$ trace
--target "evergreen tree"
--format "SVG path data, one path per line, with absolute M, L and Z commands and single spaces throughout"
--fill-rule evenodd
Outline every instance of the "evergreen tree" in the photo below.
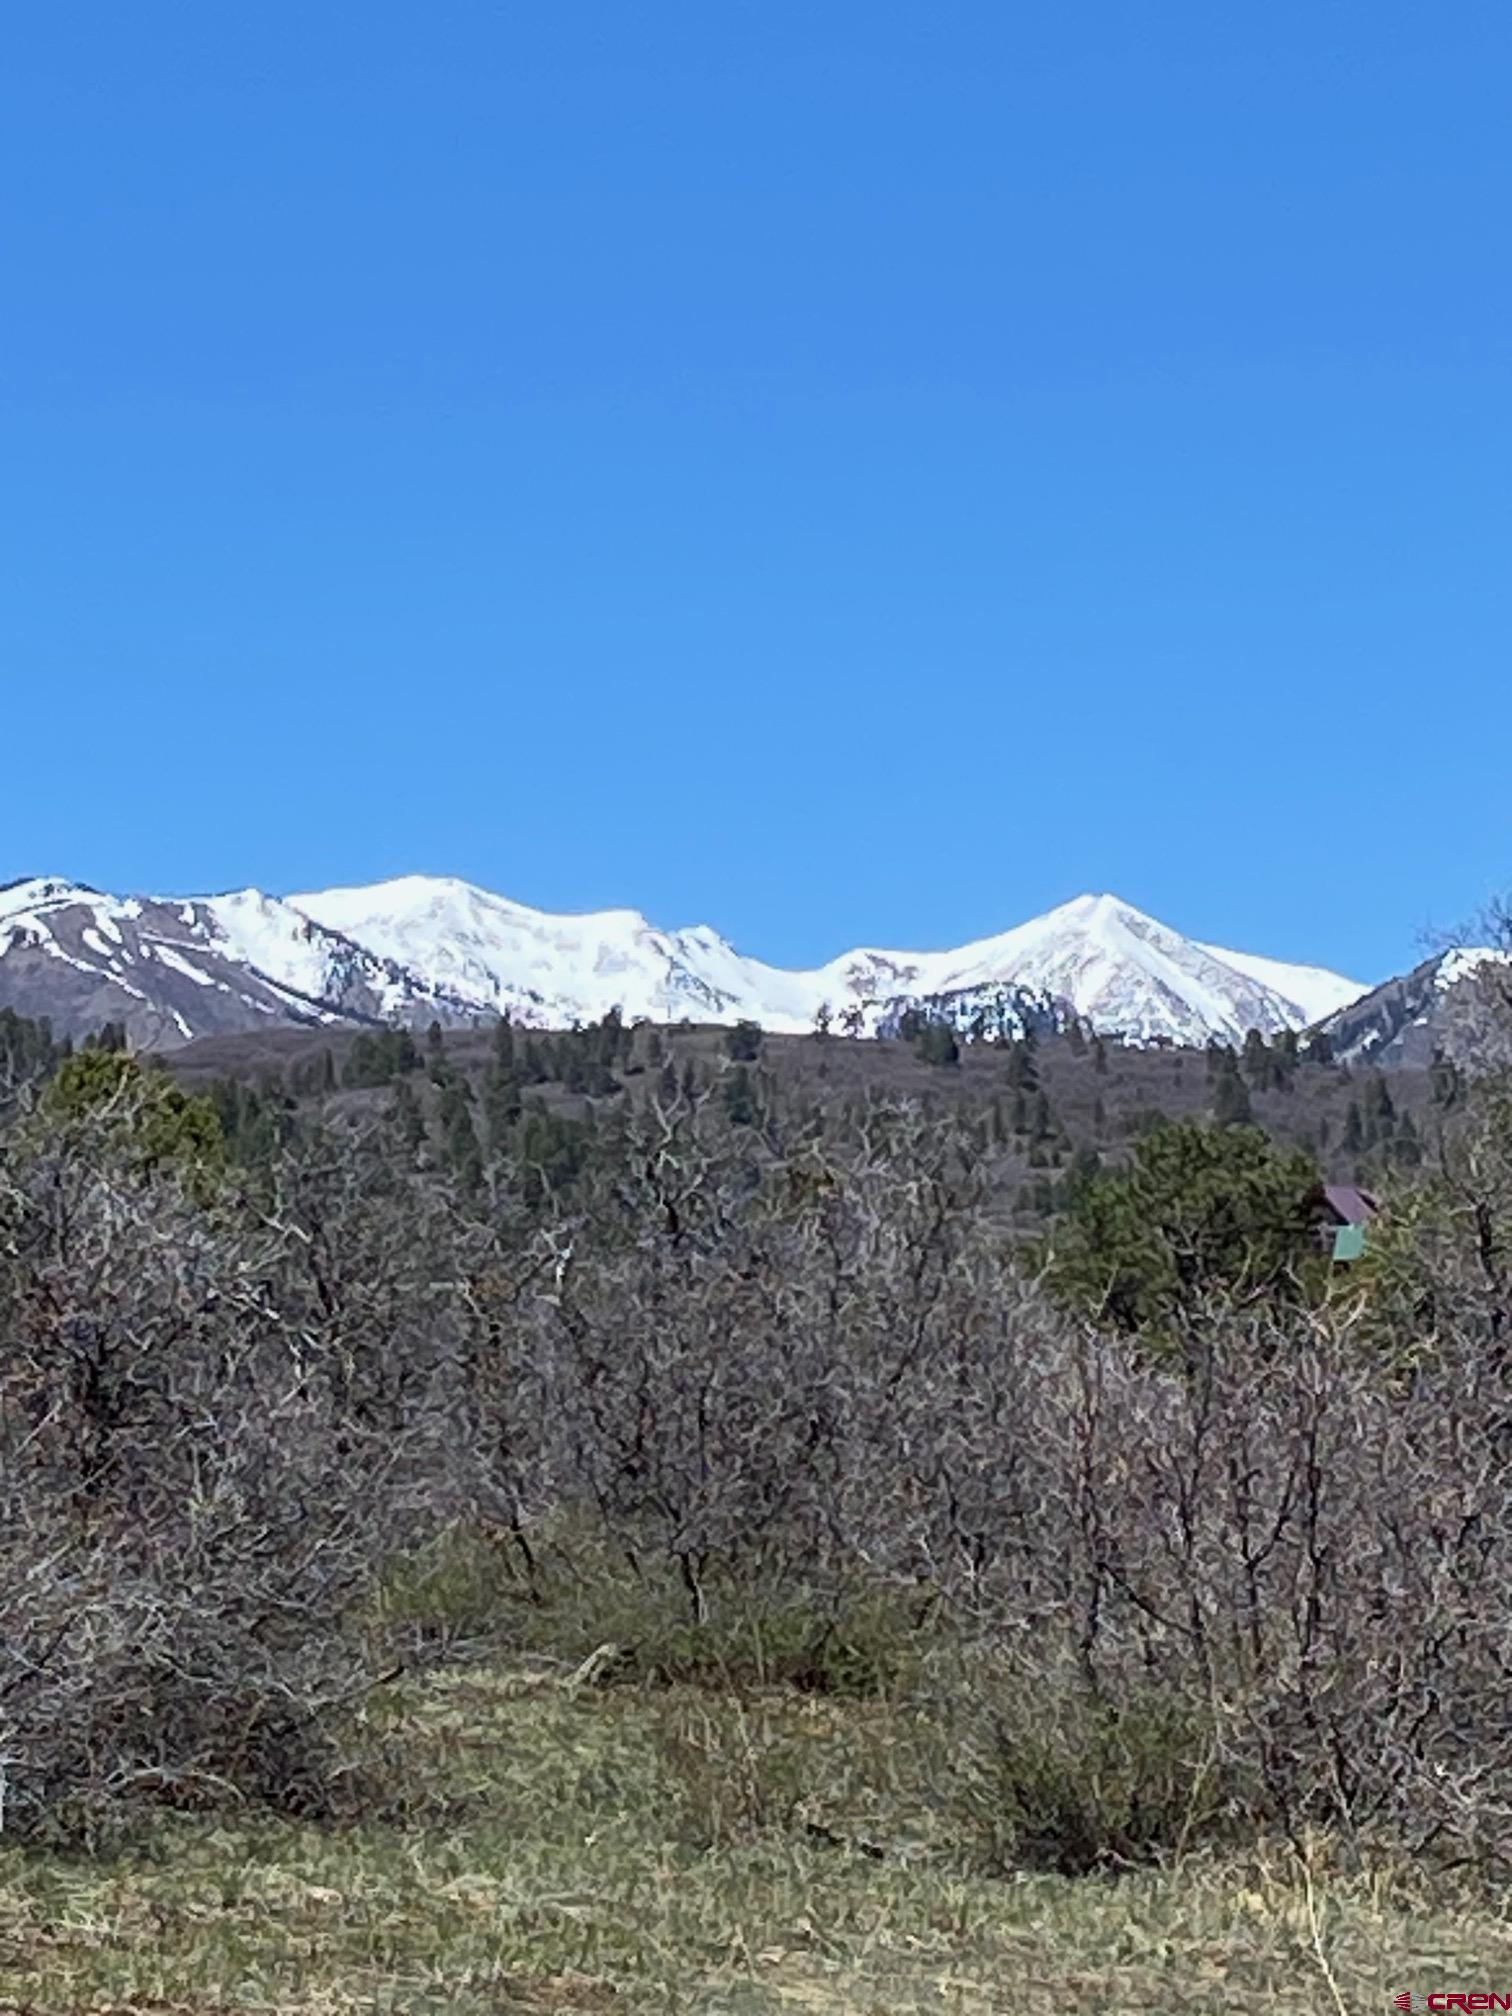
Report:
M 949 1023 L 942 1021 L 925 1022 L 917 1037 L 914 1046 L 917 1056 L 923 1061 L 934 1066 L 956 1066 L 959 1061 L 959 1047 L 955 1033 Z
M 532 1085 L 545 1082 L 548 1076 L 544 1043 L 538 1039 L 528 1039 L 521 1046 L 518 1054 L 520 1078 L 523 1083 Z
M 1252 1117 L 1249 1095 L 1237 1064 L 1231 1052 L 1224 1052 L 1228 1059 L 1227 1065 L 1220 1068 L 1214 1087 L 1212 1107 L 1214 1121 L 1220 1126 L 1248 1125 Z
M 522 1096 L 520 1084 L 513 1065 L 495 1061 L 489 1072 L 484 1085 L 483 1111 L 489 1149 L 496 1155 L 501 1154 L 509 1143 L 522 1111 Z
M 1320 1261 L 1313 1229 L 1319 1182 L 1316 1166 L 1305 1153 L 1276 1150 L 1258 1128 L 1161 1121 L 1140 1136 L 1128 1168 L 1097 1172 L 1080 1185 L 1049 1259 L 1051 1285 L 1067 1303 L 1123 1330 L 1164 1332 L 1213 1294 L 1269 1294 L 1286 1301 L 1317 1293 Z
M 1417 1129 L 1410 1113 L 1403 1111 L 1397 1119 L 1393 1146 L 1393 1158 L 1407 1167 L 1417 1167 L 1422 1159 L 1421 1144 Z
M 1026 1093 L 1036 1089 L 1039 1081 L 1034 1044 L 1027 1034 L 1009 1044 L 1004 1070 L 1005 1081 L 1011 1090 Z
M 1059 1186 L 1058 1200 L 1061 1209 L 1074 1211 L 1089 1187 L 1101 1171 L 1101 1157 L 1094 1148 L 1084 1147 L 1075 1151 Z
M 391 1114 L 399 1140 L 412 1157 L 417 1155 L 424 1144 L 426 1136 L 424 1117 L 409 1078 L 401 1077 L 395 1081 L 391 1107 Z
M 740 1020 L 725 1036 L 725 1051 L 732 1060 L 742 1063 L 753 1063 L 760 1055 L 764 1033 L 757 1023 L 747 1020 Z
M 1429 1072 L 1430 1091 L 1434 1104 L 1442 1110 L 1448 1110 L 1459 1104 L 1461 1089 L 1461 1075 L 1455 1064 L 1439 1050 L 1434 1056 Z
M 495 1025 L 492 1047 L 492 1061 L 495 1069 L 507 1073 L 512 1073 L 515 1065 L 515 1030 L 510 1015 L 506 1012 Z
M 143 1177 L 169 1165 L 206 1181 L 226 1160 L 226 1136 L 215 1098 L 185 1094 L 162 1070 L 149 1068 L 124 1049 L 99 1046 L 84 1049 L 61 1064 L 38 1102 L 44 1115 L 61 1125 L 85 1121 L 103 1125 Z
M 1277 1090 L 1288 1093 L 1292 1090 L 1299 1059 L 1298 1033 L 1290 1028 L 1280 1033 L 1272 1046 L 1272 1083 Z
M 1363 1109 L 1368 1138 L 1389 1138 L 1393 1131 L 1396 1109 L 1385 1080 L 1379 1073 L 1373 1073 L 1367 1081 L 1363 1101 Z
M 751 1075 L 747 1066 L 741 1063 L 728 1073 L 724 1082 L 724 1101 L 726 1116 L 733 1125 L 744 1127 L 755 1125 L 759 1116 Z

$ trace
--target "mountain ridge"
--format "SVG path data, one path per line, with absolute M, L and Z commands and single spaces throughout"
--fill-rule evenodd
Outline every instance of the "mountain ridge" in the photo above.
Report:
M 1082 895 L 996 935 L 937 951 L 854 947 L 818 968 L 784 969 L 741 953 L 710 925 L 664 929 L 630 907 L 562 914 L 541 911 L 452 877 L 414 876 L 279 897 L 251 888 L 191 897 L 117 896 L 63 877 L 20 878 L 0 888 L 0 1003 L 51 1016 L 62 1034 L 120 1019 L 136 1042 L 152 1048 L 273 1022 L 468 1024 L 507 1013 L 527 1026 L 567 1026 L 618 1009 L 629 1019 L 756 1022 L 773 1032 L 802 1033 L 824 1013 L 853 1034 L 884 1032 L 914 1002 L 973 1034 L 1074 1019 L 1125 1041 L 1198 1043 L 1309 1026 L 1367 991 L 1339 974 L 1196 942 L 1108 893 Z

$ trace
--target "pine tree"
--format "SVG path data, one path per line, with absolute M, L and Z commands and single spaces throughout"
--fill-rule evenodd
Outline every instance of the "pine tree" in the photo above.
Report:
M 1417 1129 L 1410 1113 L 1403 1111 L 1397 1119 L 1393 1147 L 1394 1159 L 1406 1166 L 1413 1167 L 1418 1165 L 1422 1158 L 1421 1144 Z
M 463 1098 L 454 1096 L 455 1086 L 447 1086 L 448 1097 L 443 1099 L 442 1112 L 446 1158 L 461 1188 L 466 1192 L 472 1192 L 480 1185 L 483 1172 L 481 1152 L 467 1101 Z
M 1364 1106 L 1367 1117 L 1377 1133 L 1384 1135 L 1389 1133 L 1396 1114 L 1396 1108 L 1384 1079 L 1378 1073 L 1372 1075 L 1366 1086 Z
M 394 1083 L 391 1112 L 398 1138 L 412 1157 L 417 1156 L 425 1141 L 426 1135 L 424 1118 L 418 1101 L 409 1080 L 403 1076 Z
M 1429 1072 L 1430 1091 L 1434 1104 L 1442 1110 L 1449 1110 L 1459 1103 L 1461 1088 L 1461 1075 L 1456 1065 L 1440 1051 L 1435 1053 Z
M 750 1072 L 743 1062 L 729 1072 L 724 1082 L 724 1101 L 726 1116 L 733 1125 L 744 1127 L 756 1124 L 759 1114 Z
M 512 1074 L 515 1063 L 515 1029 L 507 1012 L 495 1026 L 493 1045 L 493 1063 L 496 1070 Z
M 935 1021 L 923 1024 L 915 1043 L 915 1052 L 922 1061 L 935 1066 L 956 1066 L 959 1061 L 959 1047 L 954 1030 L 947 1022 Z
M 1265 1090 L 1271 1078 L 1271 1057 L 1269 1047 L 1263 1034 L 1257 1029 L 1251 1028 L 1245 1035 L 1242 1056 L 1244 1073 L 1255 1090 Z
M 1313 1207 L 1318 1181 L 1317 1165 L 1304 1153 L 1279 1151 L 1255 1128 L 1206 1126 L 1194 1121 L 1159 1121 L 1141 1135 L 1127 1167 L 1090 1174 L 1078 1187 L 1052 1256 L 1051 1286 L 1073 1307 L 1127 1331 L 1161 1332 L 1213 1293 L 1262 1291 L 1279 1299 L 1305 1298 L 1315 1291 L 1317 1270 Z M 1225 1073 L 1218 1083 L 1244 1086 L 1238 1072 Z
M 489 1149 L 496 1155 L 503 1152 L 511 1139 L 522 1112 L 522 1096 L 519 1081 L 512 1066 L 495 1063 L 485 1081 L 483 1111 Z
M 1272 1082 L 1276 1089 L 1284 1093 L 1291 1093 L 1299 1059 L 1298 1037 L 1295 1030 L 1287 1029 L 1280 1033 L 1272 1047 Z
M 1006 1084 L 1015 1092 L 1036 1090 L 1039 1082 L 1034 1045 L 1027 1035 L 1010 1043 L 1004 1070 Z
M 1214 1089 L 1212 1109 L 1215 1122 L 1221 1126 L 1243 1125 L 1251 1122 L 1252 1114 L 1249 1094 L 1232 1053 L 1227 1053 L 1229 1057 L 1228 1067 L 1220 1070 Z
M 764 1033 L 757 1023 L 747 1020 L 740 1020 L 725 1036 L 725 1051 L 732 1060 L 742 1063 L 754 1062 L 760 1055 Z

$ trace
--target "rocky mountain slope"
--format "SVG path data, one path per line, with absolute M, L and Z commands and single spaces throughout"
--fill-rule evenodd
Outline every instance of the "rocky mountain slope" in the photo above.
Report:
M 1426 1066 L 1439 1051 L 1469 1065 L 1488 1062 L 1489 1030 L 1484 1012 L 1493 989 L 1512 999 L 1512 958 L 1487 946 L 1448 950 L 1367 992 L 1326 1019 L 1321 1026 L 1339 1063 Z

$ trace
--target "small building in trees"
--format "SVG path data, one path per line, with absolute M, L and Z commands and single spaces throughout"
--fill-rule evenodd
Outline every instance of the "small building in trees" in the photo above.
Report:
M 1320 1244 L 1335 1262 L 1348 1262 L 1360 1258 L 1364 1250 L 1367 1229 L 1380 1210 L 1380 1202 L 1375 1194 L 1356 1185 L 1328 1183 L 1321 1186 L 1318 1199 L 1317 1222 Z

